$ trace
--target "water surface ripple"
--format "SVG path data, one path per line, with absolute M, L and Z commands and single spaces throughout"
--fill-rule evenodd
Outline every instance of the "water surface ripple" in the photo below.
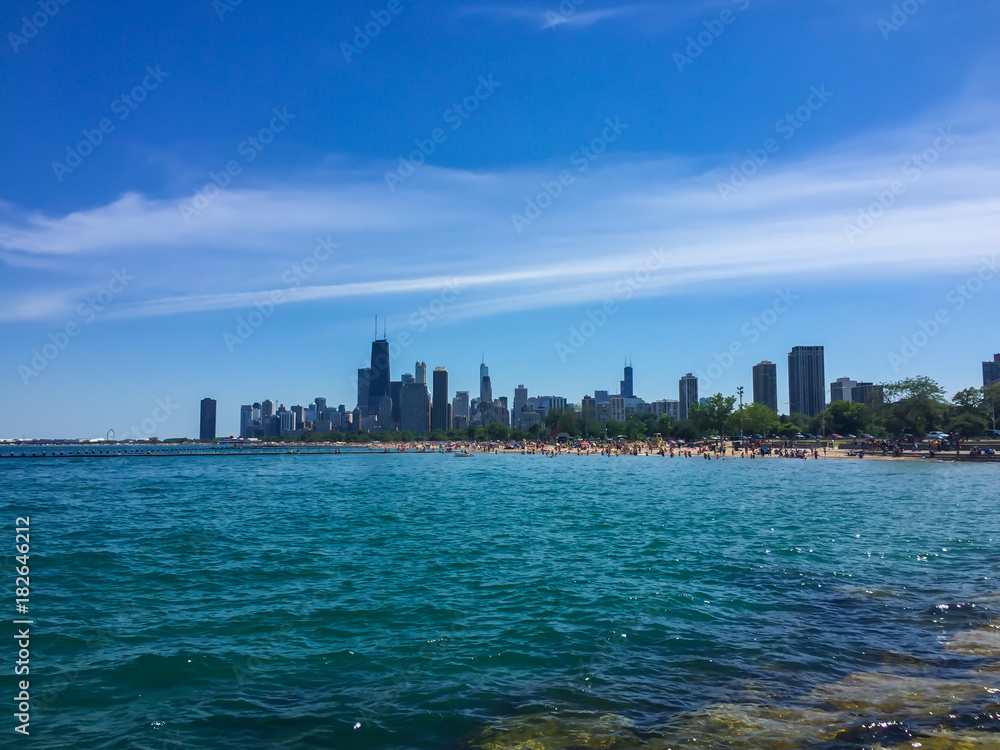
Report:
M 376 455 L 202 457 L 0 461 L 5 519 L 31 515 L 33 739 L 45 748 L 383 748 L 756 747 L 760 748 L 957 747 L 1000 740 L 1000 643 L 997 626 L 1000 524 L 996 467 L 875 462 L 512 456 Z M 12 581 L 14 559 L 5 558 L 5 575 Z

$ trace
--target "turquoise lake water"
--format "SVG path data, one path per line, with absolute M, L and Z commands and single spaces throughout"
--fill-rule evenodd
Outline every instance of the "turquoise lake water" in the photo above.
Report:
M 15 735 L 9 709 L 0 746 L 48 748 L 400 748 L 741 747 L 754 748 L 961 747 L 957 739 L 1000 740 L 1000 499 L 998 466 L 834 460 L 818 461 L 494 455 L 369 455 L 0 460 L 5 554 L 13 554 L 15 516 L 31 516 L 31 738 Z M 15 649 L 9 637 L 2 687 L 13 698 Z M 12 555 L 5 558 L 8 621 L 14 618 Z

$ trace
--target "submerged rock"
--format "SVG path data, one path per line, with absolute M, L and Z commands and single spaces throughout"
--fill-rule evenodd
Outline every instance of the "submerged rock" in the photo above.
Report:
M 956 633 L 945 642 L 944 647 L 949 650 L 960 654 L 987 657 L 1000 657 L 1000 625 L 996 621 L 989 623 L 986 627 L 977 630 L 963 631 Z
M 486 730 L 480 735 L 470 741 L 471 746 L 480 750 L 564 750 L 568 748 L 591 748 L 605 750 L 621 750 L 638 747 L 642 744 L 631 722 L 626 718 L 611 714 L 597 716 L 590 714 L 568 713 L 538 713 L 510 718 Z
M 957 681 L 881 673 L 854 673 L 836 682 L 821 686 L 813 690 L 809 697 L 812 702 L 830 705 L 840 709 L 878 718 L 939 715 L 948 713 L 953 706 L 971 703 L 988 695 L 988 690 L 979 682 L 972 680 Z
M 658 750 L 689 748 L 744 748 L 748 750 L 792 750 L 806 746 L 812 741 L 832 738 L 837 728 L 852 720 L 847 714 L 803 707 L 783 707 L 746 704 L 718 704 L 701 710 L 681 719 L 646 746 Z
M 938 732 L 926 733 L 912 740 L 896 745 L 888 746 L 886 750 L 912 750 L 917 747 L 921 750 L 1000 750 L 1000 735 L 987 732 L 967 731 L 965 732 Z

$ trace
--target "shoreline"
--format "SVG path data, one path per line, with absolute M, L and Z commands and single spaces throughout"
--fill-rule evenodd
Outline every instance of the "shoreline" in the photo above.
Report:
M 926 452 L 909 452 L 899 456 L 878 452 L 861 451 L 853 447 L 833 449 L 811 448 L 788 448 L 783 456 L 779 448 L 769 455 L 726 448 L 723 453 L 707 446 L 668 450 L 655 449 L 639 444 L 624 447 L 576 448 L 546 445 L 518 447 L 470 443 L 451 443 L 437 447 L 423 445 L 392 443 L 354 444 L 282 443 L 247 446 L 233 445 L 214 446 L 162 444 L 138 447 L 132 444 L 113 444 L 97 446 L 41 445 L 31 447 L 35 449 L 0 450 L 0 459 L 23 460 L 117 458 L 171 458 L 194 457 L 375 455 L 423 454 L 522 455 L 545 457 L 572 456 L 634 457 L 715 460 L 826 460 L 927 461 L 953 463 L 1000 463 L 1000 456 L 973 456 L 966 450 L 957 456 L 954 452 L 940 452 L 930 455 Z

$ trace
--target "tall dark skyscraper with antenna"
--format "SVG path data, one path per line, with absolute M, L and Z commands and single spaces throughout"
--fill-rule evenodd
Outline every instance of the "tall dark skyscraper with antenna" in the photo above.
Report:
M 634 398 L 633 369 L 630 362 L 627 362 L 624 369 L 624 378 L 620 384 L 620 395 L 626 398 Z
M 377 322 L 376 325 L 376 340 L 372 343 L 370 372 L 369 379 L 369 413 L 375 413 L 377 407 L 373 409 L 373 405 L 377 404 L 379 399 L 390 396 L 390 367 L 389 344 L 384 331 L 382 340 L 377 338 Z

